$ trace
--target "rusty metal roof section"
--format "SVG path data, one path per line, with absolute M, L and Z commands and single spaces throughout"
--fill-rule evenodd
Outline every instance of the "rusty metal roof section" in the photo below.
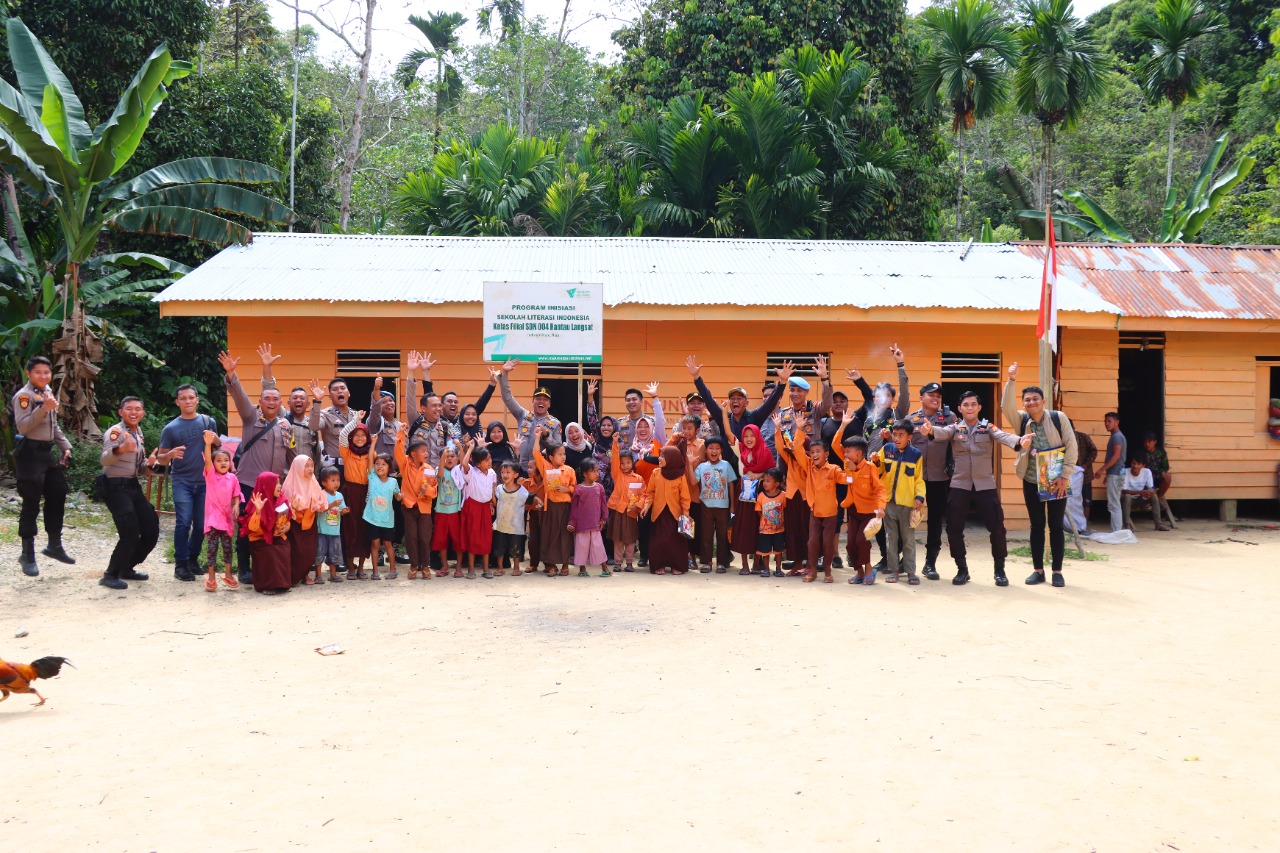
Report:
M 606 305 L 700 305 L 963 308 L 1037 311 L 1043 265 L 1010 244 L 664 238 L 430 237 L 329 235 L 262 233 L 250 245 L 227 248 L 155 297 L 158 302 L 265 302 L 294 301 L 416 303 L 479 303 L 484 281 L 598 282 L 603 284 Z M 1059 300 L 1060 310 L 1119 315 L 1119 309 L 1083 286 L 1075 274 L 1063 271 Z
M 1103 299 L 1118 306 L 1127 317 L 1214 319 L 1280 319 L 1280 246 L 1221 246 L 1182 244 L 1108 244 L 1058 243 L 1060 270 L 1070 269 L 1087 287 Z M 1015 243 L 1024 254 L 1042 263 L 1043 243 Z

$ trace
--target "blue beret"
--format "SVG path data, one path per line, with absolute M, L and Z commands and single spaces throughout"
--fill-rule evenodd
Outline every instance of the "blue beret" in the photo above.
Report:
M 806 390 L 810 390 L 810 384 L 804 378 L 797 376 L 792 376 L 789 380 L 789 384 Z

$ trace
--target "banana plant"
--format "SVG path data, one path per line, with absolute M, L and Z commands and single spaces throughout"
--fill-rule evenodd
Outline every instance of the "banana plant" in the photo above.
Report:
M 1156 243 L 1176 243 L 1193 242 L 1209 219 L 1220 207 L 1232 189 L 1249 175 L 1256 161 L 1254 157 L 1244 156 L 1214 179 L 1227 145 L 1227 134 L 1223 133 L 1215 142 L 1202 165 L 1199 175 L 1184 200 L 1179 201 L 1173 188 L 1169 189 L 1164 206 Z M 1063 192 L 1063 197 L 1075 205 L 1084 215 L 1055 214 L 1055 220 L 1080 230 L 1088 240 L 1122 243 L 1137 243 L 1129 230 L 1125 228 L 1093 198 L 1078 189 Z M 1044 211 L 1020 210 L 1017 216 L 1044 221 Z
M 287 207 L 244 186 L 276 184 L 282 179 L 279 171 L 260 163 L 221 157 L 188 158 L 161 165 L 128 180 L 122 178 L 151 121 L 166 98 L 169 86 L 192 73 L 191 63 L 174 60 L 163 44 L 152 52 L 126 88 L 112 114 L 96 128 L 89 128 L 80 99 L 44 47 L 19 18 L 8 18 L 4 24 L 17 87 L 0 79 L 0 164 L 35 202 L 51 211 L 60 231 L 61 245 L 49 260 L 51 273 L 65 308 L 60 315 L 62 336 L 54 342 L 55 380 L 64 418 L 76 435 L 97 435 L 93 390 L 102 340 L 86 317 L 81 277 L 106 230 L 181 237 L 217 246 L 251 242 L 252 232 L 230 215 L 271 225 L 292 224 L 295 214 Z M 173 270 L 174 262 L 151 255 L 146 263 Z M 123 279 L 111 279 L 115 286 L 123 286 Z

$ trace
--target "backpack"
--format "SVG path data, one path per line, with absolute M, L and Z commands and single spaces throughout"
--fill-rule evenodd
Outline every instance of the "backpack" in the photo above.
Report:
M 1049 414 L 1054 425 L 1061 438 L 1064 435 L 1061 425 L 1060 412 L 1056 410 L 1050 410 Z M 1030 421 L 1030 416 L 1023 412 L 1019 434 L 1020 437 L 1025 435 Z

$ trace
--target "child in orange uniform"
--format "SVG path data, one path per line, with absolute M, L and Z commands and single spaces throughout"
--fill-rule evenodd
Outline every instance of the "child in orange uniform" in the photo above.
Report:
M 422 440 L 415 440 L 406 446 L 408 425 L 402 425 L 398 431 L 394 452 L 401 478 L 401 502 L 403 506 L 404 538 L 409 560 L 408 579 L 431 579 L 431 541 L 433 530 L 432 506 L 438 491 L 437 471 L 428 462 L 429 444 Z
M 820 441 L 810 439 L 807 454 L 798 453 L 785 432 L 778 432 L 778 449 L 788 466 L 788 473 L 799 478 L 799 489 L 810 508 L 810 526 L 807 544 L 808 558 L 804 582 L 814 582 L 820 558 L 824 571 L 824 583 L 833 583 L 832 564 L 837 552 L 836 540 L 838 531 L 839 505 L 836 488 L 843 475 L 842 467 L 829 463 L 829 449 Z M 797 435 L 801 435 L 808 416 L 798 409 L 794 414 Z
M 622 566 L 625 559 L 624 572 L 634 572 L 633 560 L 638 533 L 639 508 L 646 482 L 634 469 L 632 450 L 620 447 L 616 441 L 611 456 L 611 476 L 613 491 L 608 504 L 609 509 L 608 536 L 613 541 L 615 565 Z
M 543 510 L 540 514 L 539 557 L 546 567 L 548 577 L 556 573 L 556 565 L 560 566 L 558 574 L 565 577 L 569 574 L 569 563 L 573 558 L 574 537 L 568 526 L 573 492 L 576 485 L 576 475 L 567 462 L 567 455 L 563 444 L 544 445 L 549 430 L 540 426 L 536 431 L 533 459 L 543 482 L 545 493 Z
M 887 499 L 887 492 L 874 465 L 866 460 L 867 442 L 863 436 L 855 435 L 844 440 L 844 432 L 857 415 L 856 411 L 851 410 L 846 412 L 832 442 L 834 449 L 843 461 L 843 471 L 847 492 L 842 506 L 849 509 L 847 554 L 849 567 L 855 572 L 848 583 L 869 585 L 874 583 L 876 573 L 871 567 L 871 541 L 865 536 L 865 528 L 872 519 L 883 518 Z
M 760 490 L 756 498 L 756 510 L 759 517 L 759 529 L 756 548 L 757 557 L 762 558 L 759 573 L 761 577 L 769 577 L 769 556 L 775 557 L 774 576 L 783 577 L 782 561 L 785 550 L 785 507 L 788 499 L 781 486 L 783 475 L 781 469 L 775 467 L 768 470 L 761 479 Z

